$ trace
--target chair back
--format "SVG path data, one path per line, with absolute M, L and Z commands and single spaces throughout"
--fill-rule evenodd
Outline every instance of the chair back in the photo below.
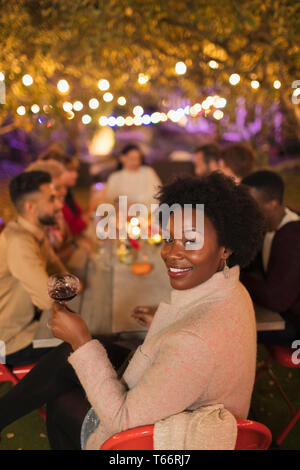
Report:
M 266 450 L 269 448 L 272 441 L 272 435 L 270 431 L 266 426 L 261 423 L 255 421 L 243 419 L 237 419 L 238 431 L 237 439 L 236 443 L 235 450 Z
M 153 435 L 154 425 L 148 425 L 127 430 L 113 436 L 103 443 L 100 450 L 153 450 Z M 270 430 L 264 425 L 254 421 L 242 419 L 237 419 L 238 433 L 235 450 L 267 450 L 271 444 L 272 438 Z

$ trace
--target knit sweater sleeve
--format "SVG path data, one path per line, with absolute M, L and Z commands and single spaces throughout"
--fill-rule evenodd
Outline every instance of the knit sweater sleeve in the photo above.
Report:
M 113 434 L 134 427 L 153 423 L 177 413 L 181 412 L 193 404 L 201 395 L 208 385 L 214 371 L 215 357 L 214 352 L 210 350 L 203 340 L 193 333 L 183 331 L 167 338 L 162 345 L 154 361 L 149 366 L 140 380 L 129 392 L 123 383 L 117 379 L 117 375 L 108 358 L 104 347 L 96 340 L 92 340 L 77 350 L 70 356 L 69 361 L 75 370 L 91 404 L 105 428 Z

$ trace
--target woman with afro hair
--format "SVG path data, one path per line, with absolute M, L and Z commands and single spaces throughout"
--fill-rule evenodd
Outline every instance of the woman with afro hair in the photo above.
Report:
M 181 177 L 161 187 L 158 196 L 159 204 L 178 205 L 183 209 L 185 204 L 192 204 L 191 216 L 186 224 L 182 213 L 181 236 L 177 237 L 178 229 L 175 214 L 171 213 L 168 221 L 169 235 L 163 242 L 161 253 L 172 288 L 170 303 L 160 302 L 144 341 L 136 350 L 122 376 L 118 376 L 113 365 L 100 341 L 92 338 L 82 317 L 69 311 L 65 306 L 55 303 L 51 323 L 53 334 L 66 342 L 48 355 L 58 364 L 57 351 L 64 354 L 69 362 L 44 374 L 43 395 L 36 405 L 40 406 L 43 400 L 50 401 L 46 383 L 51 387 L 55 384 L 56 393 L 48 408 L 48 434 L 53 449 L 80 448 L 79 436 L 81 430 L 82 448 L 97 450 L 106 439 L 118 432 L 139 426 L 153 424 L 187 410 L 192 411 L 208 405 L 222 404 L 234 417 L 246 418 L 249 410 L 256 365 L 256 329 L 254 309 L 249 294 L 239 280 L 240 267 L 246 266 L 255 256 L 261 245 L 263 234 L 263 219 L 255 202 L 244 187 L 236 185 L 233 180 L 217 172 L 205 177 Z M 197 204 L 204 204 L 204 233 L 199 233 L 197 221 Z M 92 406 L 93 425 L 85 417 L 87 405 L 83 406 L 84 401 Z M 43 359 L 24 380 L 30 382 L 30 375 L 43 366 Z M 68 371 L 70 386 L 66 387 L 66 374 L 61 372 L 62 367 Z M 76 384 L 76 375 L 81 383 L 81 392 Z M 75 372 L 73 380 L 70 370 L 70 363 Z M 64 374 L 64 388 L 59 384 Z

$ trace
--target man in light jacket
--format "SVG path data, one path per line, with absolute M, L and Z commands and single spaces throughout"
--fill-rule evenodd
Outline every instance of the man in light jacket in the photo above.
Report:
M 32 344 L 38 325 L 39 316 L 37 311 L 51 308 L 51 302 L 47 290 L 47 282 L 50 274 L 67 272 L 65 268 L 50 246 L 45 233 L 45 227 L 56 223 L 56 216 L 61 211 L 62 205 L 57 196 L 49 173 L 41 171 L 33 171 L 20 174 L 11 181 L 9 187 L 11 199 L 16 208 L 18 214 L 17 218 L 9 222 L 0 235 L 0 340 L 5 344 L 7 364 L 19 365 L 36 361 L 45 353 L 45 349 L 33 349 Z

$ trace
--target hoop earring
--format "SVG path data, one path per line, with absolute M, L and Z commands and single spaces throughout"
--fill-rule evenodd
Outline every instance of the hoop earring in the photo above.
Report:
M 223 274 L 226 279 L 228 279 L 230 276 L 230 268 L 228 267 L 226 259 L 224 259 L 224 263 Z

